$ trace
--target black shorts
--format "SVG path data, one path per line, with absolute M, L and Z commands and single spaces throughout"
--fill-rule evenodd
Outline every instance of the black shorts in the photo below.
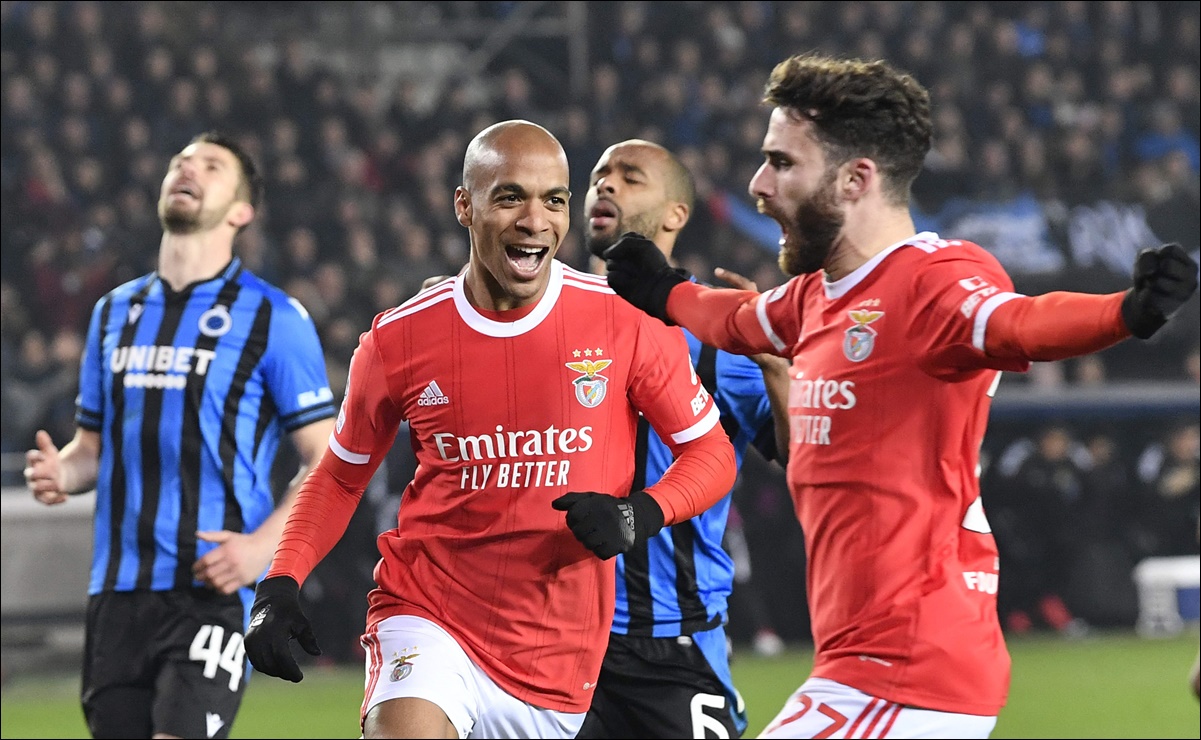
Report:
M 611 634 L 609 643 L 591 705 L 577 738 L 626 738 L 649 737 L 678 738 L 739 738 L 747 725 L 741 699 L 730 682 L 724 628 L 719 627 L 687 638 L 653 638 Z M 719 662 L 725 677 L 713 666 Z
M 160 591 L 106 592 L 91 596 L 88 601 L 81 699 L 88 727 L 94 738 L 150 737 L 157 732 L 187 738 L 227 738 L 244 692 L 248 670 L 243 648 L 244 607 L 238 594 L 226 596 L 200 588 L 183 591 Z

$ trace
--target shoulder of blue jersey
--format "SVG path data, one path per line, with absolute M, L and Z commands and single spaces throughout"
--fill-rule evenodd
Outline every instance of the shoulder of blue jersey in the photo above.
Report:
M 248 270 L 243 270 L 237 278 L 243 287 L 260 292 L 272 305 L 276 309 L 287 307 L 289 311 L 293 311 L 306 321 L 312 321 L 310 314 L 301 302 L 296 298 L 291 296 L 282 289 Z

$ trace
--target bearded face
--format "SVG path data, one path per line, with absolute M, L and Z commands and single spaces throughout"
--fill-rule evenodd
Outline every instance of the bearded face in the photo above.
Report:
M 180 235 L 199 233 L 216 228 L 223 222 L 235 200 L 233 196 L 223 197 L 220 186 L 212 185 L 207 189 L 198 183 L 185 177 L 174 178 L 174 183 L 167 186 L 166 191 L 160 198 L 157 209 L 160 222 L 165 232 Z
M 599 213 L 604 212 L 609 215 L 612 223 L 605 223 L 604 228 L 586 228 L 584 236 L 586 246 L 591 254 L 601 257 L 606 249 L 614 244 L 623 233 L 636 232 L 650 238 L 659 231 L 662 218 L 662 212 L 626 213 L 616 201 L 610 198 L 598 199 L 586 212 L 593 217 L 592 222 L 601 223 L 594 217 Z
M 230 214 L 230 210 L 237 201 L 246 198 L 238 196 L 241 182 L 240 166 L 234 154 L 220 145 L 207 142 L 192 143 L 173 158 L 161 185 L 157 209 L 160 222 L 166 232 L 181 235 L 199 233 L 219 227 Z
M 175 234 L 186 234 L 197 233 L 213 227 L 220 223 L 222 214 L 204 208 L 203 203 L 199 201 L 181 203 L 177 200 L 161 201 L 159 205 L 159 218 L 164 231 Z
M 797 203 L 791 222 L 785 229 L 785 237 L 782 241 L 778 259 L 779 266 L 786 275 L 793 276 L 815 272 L 823 267 L 845 223 L 845 217 L 840 209 L 835 187 L 837 167 L 829 167 L 815 188 Z

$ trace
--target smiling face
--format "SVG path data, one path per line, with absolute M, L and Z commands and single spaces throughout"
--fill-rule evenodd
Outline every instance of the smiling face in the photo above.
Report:
M 176 234 L 189 234 L 210 231 L 226 223 L 235 229 L 249 221 L 253 214 L 253 208 L 248 201 L 240 165 L 236 156 L 223 146 L 209 142 L 196 142 L 189 145 L 172 158 L 161 186 L 158 207 L 159 219 L 165 231 Z
M 838 167 L 827 163 L 825 153 L 812 131 L 813 124 L 778 106 L 772 113 L 762 147 L 764 161 L 750 182 L 748 190 L 757 201 L 759 210 L 777 221 L 781 227 L 779 265 L 787 275 L 808 274 L 822 268 L 841 233 L 845 219 L 835 184 Z
M 553 258 L 569 228 L 569 174 L 567 158 L 559 142 L 547 130 L 527 122 L 503 122 L 481 132 L 469 147 L 464 168 L 464 184 L 455 191 L 456 218 L 469 230 L 471 243 L 470 269 L 467 278 L 471 298 L 481 309 L 506 310 L 534 303 L 545 291 Z
M 654 240 L 669 215 L 668 174 L 668 153 L 663 149 L 648 142 L 629 141 L 614 145 L 604 152 L 593 169 L 588 190 L 585 197 L 584 212 L 586 217 L 585 242 L 590 252 L 598 257 L 623 234 L 632 230 Z

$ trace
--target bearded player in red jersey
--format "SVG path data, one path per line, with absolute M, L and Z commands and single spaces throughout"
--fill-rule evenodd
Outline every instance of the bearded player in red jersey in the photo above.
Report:
M 735 481 L 735 456 L 712 399 L 693 372 L 684 336 L 619 299 L 601 277 L 573 270 L 553 258 L 569 228 L 568 162 L 560 143 L 540 125 L 508 120 L 481 131 L 468 147 L 454 205 L 459 222 L 469 230 L 471 247 L 467 269 L 376 317 L 353 355 L 346 394 L 327 453 L 302 486 L 267 578 L 258 585 L 246 653 L 257 670 L 294 681 L 303 677 L 289 647 L 293 638 L 311 654 L 317 650 L 315 636 L 298 603 L 298 586 L 341 537 L 365 487 L 392 444 L 402 420 L 408 420 L 418 468 L 402 499 L 397 527 L 382 534 L 365 635 L 367 670 L 362 726 L 364 737 L 573 737 L 580 728 L 599 674 L 614 609 L 614 556 L 653 536 L 662 526 L 687 520 L 719 500 Z M 671 445 L 676 460 L 659 483 L 631 494 L 637 424 L 640 412 Z
M 761 209 L 782 225 L 780 265 L 793 279 L 767 293 L 706 288 L 672 270 L 652 243 L 632 233 L 605 251 L 610 286 L 644 311 L 690 330 L 706 343 L 744 354 L 770 351 L 792 359 L 789 406 L 791 437 L 787 479 L 808 553 L 807 584 L 816 654 L 813 671 L 759 737 L 938 737 L 983 738 L 990 734 L 1009 691 L 1010 660 L 996 613 L 997 549 L 980 499 L 977 466 L 990 403 L 1001 371 L 1025 371 L 1031 361 L 1052 361 L 1098 351 L 1131 336 L 1148 338 L 1196 291 L 1197 267 L 1178 244 L 1144 251 L 1136 260 L 1133 289 L 1107 296 L 1060 292 L 1032 297 L 1019 295 L 997 260 L 977 244 L 916 232 L 908 209 L 910 185 L 920 171 L 932 138 L 928 94 L 916 81 L 885 64 L 805 55 L 777 64 L 765 89 L 765 102 L 773 108 L 762 148 L 764 160 L 748 187 Z

